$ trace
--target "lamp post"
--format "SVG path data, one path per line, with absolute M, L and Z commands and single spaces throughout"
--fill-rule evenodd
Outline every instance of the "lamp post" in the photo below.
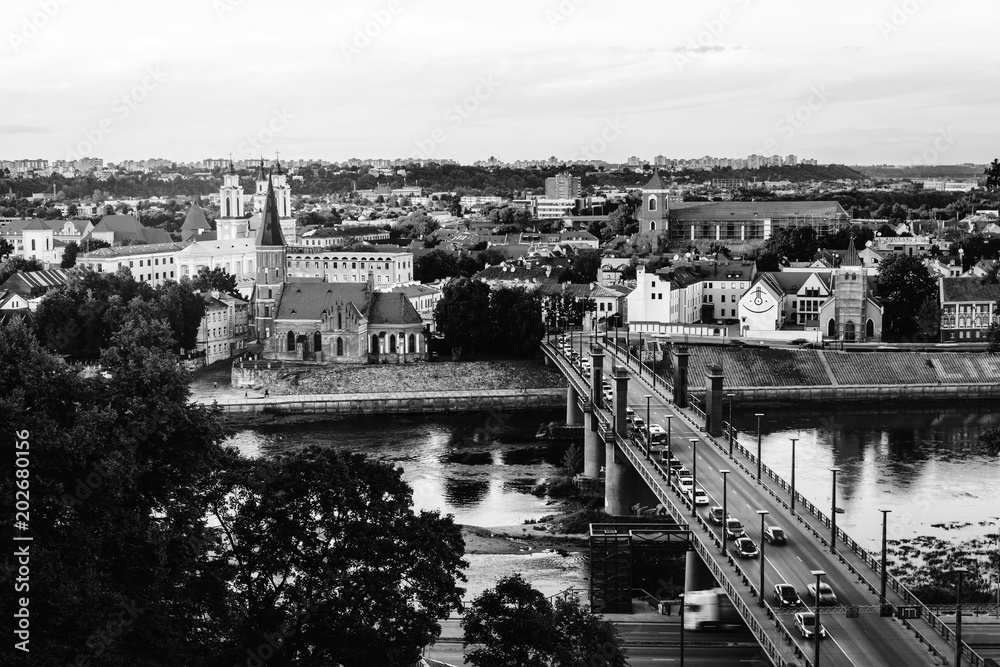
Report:
M 667 435 L 668 467 L 667 472 L 667 484 L 669 488 L 673 468 L 669 465 L 672 458 L 671 422 L 674 415 L 668 414 L 664 416 L 668 422 Z
M 697 486 L 697 450 L 698 438 L 688 438 L 692 448 L 692 476 L 691 499 L 691 512 L 692 516 L 696 516 L 696 507 L 695 502 Z
M 733 454 L 734 439 L 733 424 L 733 402 L 735 397 L 735 393 L 728 393 L 726 394 L 729 399 L 729 457 L 732 458 Z
M 958 574 L 957 600 L 956 609 L 956 648 L 955 667 L 961 667 L 962 651 L 962 600 L 963 578 L 965 573 L 969 571 L 967 567 L 957 567 L 953 571 Z
M 764 529 L 765 523 L 765 518 L 770 512 L 766 510 L 757 510 L 757 513 L 760 517 L 760 543 L 759 547 L 760 553 L 760 571 L 759 606 L 764 607 L 765 575 Z
M 640 330 L 638 339 L 637 350 L 637 361 L 638 373 L 640 380 L 642 377 L 642 333 Z
M 723 477 L 723 497 L 722 536 L 721 552 L 725 554 L 727 542 L 727 536 L 726 532 L 727 528 L 728 511 L 727 496 L 727 478 L 731 470 L 727 469 L 720 469 L 719 471 Z
M 836 515 L 838 511 L 836 500 L 836 477 L 840 469 L 839 467 L 829 468 L 832 473 L 832 494 L 831 517 L 831 553 L 836 553 Z
M 821 577 L 825 576 L 825 571 L 821 570 L 812 570 L 811 573 L 816 578 L 815 599 L 815 608 L 814 613 L 815 617 L 814 638 L 814 656 L 813 667 L 819 667 L 820 641 L 820 634 L 822 631 L 820 617 L 820 587 Z
M 888 603 L 886 599 L 887 585 L 887 515 L 891 510 L 878 509 L 883 514 L 882 527 L 882 542 L 881 565 L 880 604 L 884 606 Z
M 761 481 L 761 475 L 762 463 L 761 458 L 762 450 L 761 446 L 762 442 L 761 425 L 761 418 L 764 416 L 763 413 L 755 413 L 757 420 L 757 479 L 758 485 Z
M 790 510 L 793 515 L 795 511 L 795 504 L 796 488 L 795 481 L 796 459 L 796 443 L 799 438 L 790 438 L 792 445 L 791 474 L 791 497 Z
M 646 437 L 645 439 L 647 460 L 650 460 L 651 456 L 650 427 L 651 422 L 650 419 L 650 402 L 652 395 L 645 395 L 646 405 Z

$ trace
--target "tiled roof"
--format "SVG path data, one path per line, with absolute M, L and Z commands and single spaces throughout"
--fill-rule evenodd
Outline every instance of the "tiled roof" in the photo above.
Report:
M 980 278 L 953 278 L 941 277 L 941 297 L 943 302 L 995 302 L 1000 300 L 1000 284 L 982 283 Z
M 109 259 L 147 254 L 167 254 L 176 252 L 185 248 L 191 242 L 170 242 L 166 243 L 143 244 L 124 246 L 116 246 L 108 248 L 101 248 L 97 250 L 79 255 L 78 260 Z
M 171 240 L 169 234 L 164 230 L 156 228 L 148 228 L 144 226 L 134 217 L 130 215 L 105 215 L 94 228 L 90 234 L 105 233 L 110 232 L 114 234 L 114 242 L 121 242 L 125 240 L 139 240 L 149 243 L 165 243 Z
M 194 230 L 201 229 L 210 230 L 211 226 L 207 220 L 203 210 L 196 204 L 192 204 L 188 211 L 184 222 L 181 227 L 182 230 Z
M 281 296 L 276 319 L 293 320 L 321 320 L 324 309 L 328 313 L 335 313 L 337 306 L 352 306 L 372 324 L 422 324 L 422 318 L 403 293 L 389 293 L 369 292 L 365 283 L 356 283 L 294 282 L 286 284 Z
M 372 294 L 368 312 L 369 325 L 386 324 L 422 324 L 423 320 L 406 296 L 400 293 L 381 293 L 377 292 Z
M 20 271 L 12 275 L 1 285 L 0 289 L 9 290 L 25 298 L 35 295 L 51 288 L 65 285 L 70 275 L 69 271 L 64 269 L 55 269 L 51 270 L 26 272 Z
M 642 189 L 645 191 L 656 190 L 663 190 L 667 189 L 663 183 L 658 173 L 654 173 L 653 177 L 650 180 Z

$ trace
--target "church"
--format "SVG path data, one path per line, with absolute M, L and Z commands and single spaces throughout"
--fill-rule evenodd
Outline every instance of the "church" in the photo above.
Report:
M 268 179 L 261 208 L 261 218 L 254 237 L 256 274 L 253 302 L 255 333 L 265 359 L 335 363 L 406 363 L 429 360 L 428 343 L 423 320 L 404 293 L 375 291 L 374 274 L 369 272 L 368 281 L 347 283 L 326 282 L 319 278 L 290 279 L 287 272 L 288 260 L 279 199 L 272 183 Z

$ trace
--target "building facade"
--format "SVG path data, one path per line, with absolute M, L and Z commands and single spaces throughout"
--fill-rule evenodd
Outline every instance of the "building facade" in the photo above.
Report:
M 1000 295 L 1000 285 L 984 282 L 976 278 L 954 278 L 942 277 L 938 279 L 941 310 L 940 342 L 969 342 L 982 341 L 988 338 L 989 327 L 994 323 L 1000 321 L 1000 310 L 997 305 Z

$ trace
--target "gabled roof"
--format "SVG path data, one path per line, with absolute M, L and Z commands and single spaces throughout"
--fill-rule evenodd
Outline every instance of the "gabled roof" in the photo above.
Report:
M 210 231 L 211 227 L 204 213 L 203 209 L 196 204 L 192 203 L 181 227 L 181 230 L 196 230 L 201 229 Z
M 261 247 L 280 247 L 285 246 L 285 242 L 280 225 L 280 218 L 271 179 L 269 177 L 266 197 L 262 212 L 262 219 L 256 235 L 256 246 Z
M 0 290 L 9 290 L 24 298 L 37 295 L 49 289 L 65 285 L 70 275 L 69 271 L 64 269 L 55 269 L 51 270 L 25 272 L 19 271 L 12 275 L 0 286 Z
M 1000 300 L 1000 284 L 983 283 L 979 278 L 943 277 L 939 279 L 941 284 L 941 302 L 995 302 Z
M 329 314 L 335 313 L 338 307 L 352 307 L 372 325 L 420 325 L 424 322 L 405 294 L 398 292 L 370 292 L 366 283 L 337 283 L 296 281 L 285 285 L 278 308 L 276 320 L 322 320 L 324 310 Z
M 156 228 L 148 228 L 144 226 L 134 216 L 127 215 L 105 215 L 93 229 L 91 235 L 101 233 L 113 233 L 114 243 L 120 243 L 126 240 L 136 240 L 151 244 L 156 243 L 167 243 L 171 241 L 169 234 L 164 230 Z
M 422 324 L 423 320 L 405 294 L 395 293 L 374 292 L 371 296 L 367 314 L 370 325 L 384 324 L 391 325 Z

